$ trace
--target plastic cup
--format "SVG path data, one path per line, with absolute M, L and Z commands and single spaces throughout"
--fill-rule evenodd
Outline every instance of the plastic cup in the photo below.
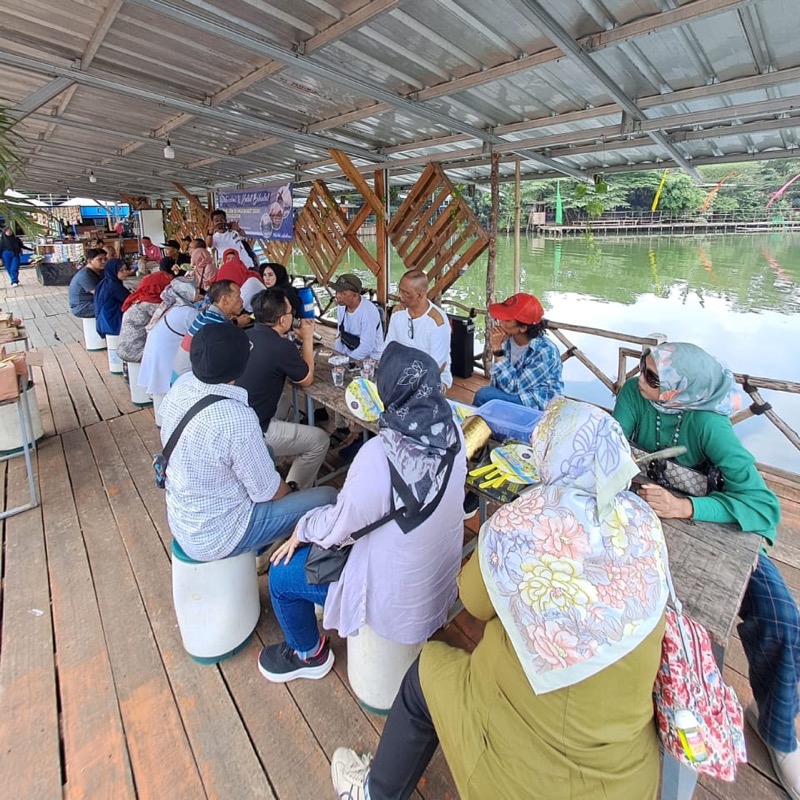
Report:
M 371 380 L 373 379 L 375 371 L 375 364 L 374 360 L 370 359 L 365 359 L 362 363 L 361 371 L 361 375 L 364 379 Z
M 343 387 L 344 383 L 345 369 L 344 365 L 337 364 L 332 366 L 332 378 L 334 386 Z

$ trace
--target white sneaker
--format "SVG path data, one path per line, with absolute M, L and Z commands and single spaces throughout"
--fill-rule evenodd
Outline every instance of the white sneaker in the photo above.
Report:
M 763 740 L 758 729 L 758 709 L 754 702 L 747 706 L 745 713 L 745 718 L 764 744 L 770 757 L 777 779 L 792 800 L 800 800 L 800 747 L 789 753 L 776 750 Z
M 366 800 L 365 784 L 371 761 L 371 754 L 360 756 L 353 750 L 348 748 L 337 748 L 333 755 L 331 762 L 331 778 L 338 800 Z

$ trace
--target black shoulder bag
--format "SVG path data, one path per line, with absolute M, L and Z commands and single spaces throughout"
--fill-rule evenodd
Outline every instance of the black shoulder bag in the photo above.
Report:
M 165 489 L 166 471 L 169 459 L 181 435 L 189 421 L 198 413 L 210 405 L 221 400 L 230 399 L 223 396 L 211 394 L 200 399 L 189 409 L 174 430 L 162 452 L 155 454 L 152 462 L 155 475 L 155 481 L 158 488 Z

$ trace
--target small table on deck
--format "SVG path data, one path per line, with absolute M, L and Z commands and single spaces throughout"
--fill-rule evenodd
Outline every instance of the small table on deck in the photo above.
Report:
M 684 613 L 707 629 L 719 670 L 723 669 L 724 651 L 735 622 L 750 576 L 756 564 L 762 541 L 758 534 L 741 532 L 732 525 L 673 519 L 662 519 L 662 524 L 675 591 L 681 601 Z M 670 757 L 662 758 L 661 799 L 666 800 L 689 800 L 692 796 L 699 774 Z M 485 522 L 487 502 L 498 502 L 492 491 L 482 491 L 468 482 L 468 488 L 479 495 L 481 523 Z M 505 502 L 509 501 L 511 493 L 506 490 Z

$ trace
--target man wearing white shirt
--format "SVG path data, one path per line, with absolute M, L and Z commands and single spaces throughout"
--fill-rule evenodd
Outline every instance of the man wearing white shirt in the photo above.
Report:
M 247 269 L 254 269 L 256 265 L 244 245 L 242 233 L 237 222 L 228 223 L 225 210 L 217 209 L 211 215 L 211 231 L 206 237 L 206 245 L 216 251 L 217 261 L 221 259 L 223 253 L 228 249 L 235 249 Z
M 336 351 L 357 360 L 362 360 L 366 358 L 379 359 L 383 350 L 383 331 L 381 323 L 380 313 L 373 303 L 362 298 L 362 282 L 355 274 L 343 274 L 330 284 L 336 295 L 338 334 L 333 346 Z
M 402 308 L 395 308 L 390 318 L 389 328 L 386 337 L 386 344 L 392 341 L 426 352 L 434 359 L 439 366 L 441 374 L 441 383 L 447 388 L 452 387 L 451 360 L 451 330 L 448 317 L 442 309 L 432 303 L 427 296 L 429 282 L 425 273 L 420 270 L 410 270 L 403 275 L 399 283 L 398 292 Z

